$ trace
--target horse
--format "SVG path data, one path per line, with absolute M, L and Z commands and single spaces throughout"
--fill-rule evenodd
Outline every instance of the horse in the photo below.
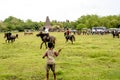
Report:
M 54 36 L 50 36 L 49 34 L 41 32 L 37 33 L 39 34 L 36 34 L 37 37 L 41 37 L 42 42 L 40 46 L 40 50 L 41 49 L 44 42 L 47 50 L 47 44 L 45 43 L 50 42 L 52 42 L 54 45 L 55 48 L 55 42 L 56 38 Z
M 24 32 L 24 35 L 33 35 L 33 32 Z
M 117 30 L 113 30 L 115 31 L 112 31 L 113 38 L 115 38 L 115 37 L 119 38 L 119 32 Z
M 69 39 L 72 43 L 72 45 L 75 40 L 75 36 L 70 34 L 68 35 L 67 36 L 66 32 L 64 32 L 64 35 L 67 43 Z
M 6 38 L 6 40 L 5 41 L 9 43 L 10 41 L 13 42 L 14 42 L 17 37 L 18 39 L 18 34 L 14 35 L 11 35 L 13 34 L 9 32 L 4 34 L 4 38 Z

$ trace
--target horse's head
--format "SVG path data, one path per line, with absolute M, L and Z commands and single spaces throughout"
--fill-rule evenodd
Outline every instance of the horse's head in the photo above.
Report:
M 8 37 L 7 36 L 7 33 L 4 33 L 4 38 Z
M 45 36 L 49 36 L 49 34 L 41 32 L 39 32 L 39 33 L 35 35 L 38 37 L 42 37 L 43 38 Z
M 40 33 L 36 34 L 37 37 L 41 36 L 42 32 L 38 32 Z
M 64 32 L 64 36 L 66 36 L 66 32 Z
M 12 33 L 8 32 L 10 33 L 4 33 L 4 38 L 9 37 L 10 37 Z

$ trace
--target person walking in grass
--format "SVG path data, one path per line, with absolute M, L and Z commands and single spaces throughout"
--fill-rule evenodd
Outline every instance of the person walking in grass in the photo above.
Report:
M 55 59 L 54 58 L 58 56 L 61 51 L 61 49 L 60 49 L 57 51 L 54 50 L 54 46 L 53 43 L 49 42 L 48 43 L 48 48 L 44 54 L 42 58 L 46 58 L 45 57 L 47 58 L 46 69 L 46 80 L 49 80 L 49 71 L 51 68 L 51 72 L 52 71 L 54 76 L 54 80 L 56 80 L 55 66 Z

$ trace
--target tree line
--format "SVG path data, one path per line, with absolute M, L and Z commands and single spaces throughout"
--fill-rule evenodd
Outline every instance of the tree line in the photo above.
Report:
M 70 20 L 62 21 L 53 20 L 52 19 L 51 24 L 53 27 L 66 28 L 77 29 L 79 30 L 83 28 L 87 28 L 98 27 L 103 26 L 107 28 L 119 28 L 120 26 L 120 15 L 116 15 L 102 16 L 103 17 L 96 15 L 84 15 L 80 17 L 74 21 L 68 21 Z M 44 26 L 45 22 L 41 21 L 39 22 L 35 22 L 29 19 L 25 21 L 22 20 L 12 16 L 9 16 L 9 17 L 4 20 L 5 21 L 0 21 L 0 31 L 9 31 L 13 30 L 24 31 L 25 29 L 29 29 L 38 30 Z

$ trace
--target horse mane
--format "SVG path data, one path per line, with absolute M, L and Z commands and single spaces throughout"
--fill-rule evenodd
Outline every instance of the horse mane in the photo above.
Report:
M 40 36 L 42 39 L 44 36 L 48 36 L 48 34 L 46 33 L 40 32 L 35 36 Z

